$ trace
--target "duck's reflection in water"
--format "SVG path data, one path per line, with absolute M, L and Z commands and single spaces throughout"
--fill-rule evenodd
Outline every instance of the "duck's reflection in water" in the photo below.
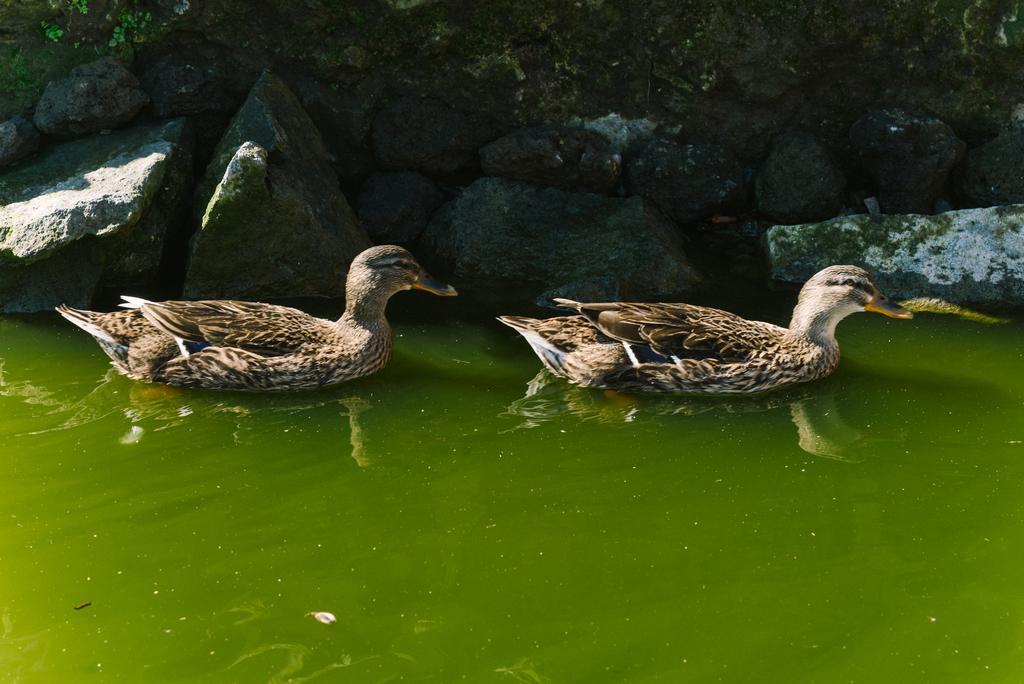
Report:
M 253 394 L 187 390 L 165 386 L 140 383 L 125 379 L 110 369 L 96 386 L 83 396 L 68 386 L 52 390 L 27 381 L 6 381 L 0 363 L 0 397 L 7 397 L 47 409 L 41 413 L 46 425 L 20 433 L 31 435 L 74 429 L 113 416 L 122 416 L 126 429 L 117 441 L 122 444 L 134 444 L 143 441 L 147 433 L 179 429 L 200 415 L 204 419 L 227 419 L 234 423 L 231 432 L 234 443 L 240 445 L 257 444 L 271 423 L 280 422 L 284 430 L 292 424 L 291 416 L 326 406 L 337 406 L 340 418 L 339 433 L 347 431 L 351 457 L 362 468 L 373 462 L 367 451 L 359 416 L 371 408 L 371 403 L 355 390 L 340 394 L 336 391 L 277 394 Z
M 759 395 L 725 396 L 642 395 L 578 388 L 542 369 L 528 384 L 525 395 L 508 406 L 507 414 L 524 419 L 516 428 L 529 428 L 568 415 L 580 420 L 604 422 L 630 422 L 651 416 L 692 416 L 709 412 L 742 413 L 764 412 L 788 407 L 792 421 L 797 428 L 799 448 L 810 454 L 835 460 L 855 462 L 859 460 L 851 455 L 851 448 L 861 442 L 863 434 L 845 423 L 837 411 L 834 391 L 819 384 L 813 388 L 805 386 Z

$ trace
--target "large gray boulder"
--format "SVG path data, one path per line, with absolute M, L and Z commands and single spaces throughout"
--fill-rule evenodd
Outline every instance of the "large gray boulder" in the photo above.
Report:
M 190 259 L 185 282 L 185 295 L 194 298 L 274 298 L 294 296 L 340 296 L 343 276 L 353 257 L 371 244 L 341 192 L 321 136 L 293 93 L 271 72 L 264 72 L 225 132 L 197 190 L 200 227 L 192 239 Z
M 457 198 L 438 210 L 420 241 L 448 271 L 455 285 L 479 298 L 504 302 L 530 302 L 543 291 L 552 296 L 592 290 L 598 280 L 602 290 L 617 291 L 625 298 L 647 298 L 676 295 L 690 291 L 699 279 L 683 250 L 681 238 L 670 221 L 638 197 L 614 198 L 588 193 L 575 193 L 487 176 L 474 182 Z
M 894 296 L 933 296 L 960 302 L 1018 306 L 1024 304 L 1024 205 L 953 211 L 935 215 L 889 215 L 875 219 L 866 215 L 847 216 L 819 223 L 771 227 L 767 234 L 767 245 L 773 277 L 782 281 L 802 282 L 824 267 L 835 264 L 854 264 L 868 268 L 883 291 Z
M 987 206 L 1024 203 L 1024 130 L 1014 129 L 1005 131 L 992 140 L 966 153 L 964 168 L 960 183 L 960 195 L 971 206 Z
M 35 127 L 46 134 L 62 137 L 76 137 L 103 130 L 118 128 L 130 122 L 149 101 L 135 76 L 118 61 L 111 56 L 74 68 L 66 78 L 48 83 L 37 105 L 34 116 Z
M 851 144 L 857 152 L 864 168 L 875 182 L 881 208 L 884 213 L 931 213 L 942 192 L 948 175 L 963 154 L 965 145 L 947 124 L 933 117 L 911 114 L 895 108 L 867 113 L 852 125 L 849 134 Z
M 151 282 L 156 275 L 168 231 L 178 218 L 191 182 L 192 132 L 183 119 L 55 145 L 31 161 L 0 177 L 0 311 L 30 311 L 47 309 L 62 302 L 87 306 L 99 284 L 139 285 Z

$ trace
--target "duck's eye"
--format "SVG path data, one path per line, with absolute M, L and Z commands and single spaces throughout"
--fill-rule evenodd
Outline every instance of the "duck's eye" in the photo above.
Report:
M 849 287 L 856 289 L 869 294 L 873 294 L 873 291 L 870 285 L 861 280 L 850 278 L 840 280 L 833 283 L 835 285 Z

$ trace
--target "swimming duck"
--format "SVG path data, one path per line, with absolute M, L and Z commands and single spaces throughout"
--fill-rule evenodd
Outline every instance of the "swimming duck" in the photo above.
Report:
M 134 379 L 182 387 L 263 391 L 308 389 L 325 386 L 372 374 L 387 365 L 392 347 L 392 331 L 384 315 L 389 298 L 401 290 L 418 289 L 442 296 L 455 296 L 456 290 L 431 278 L 408 251 L 390 244 L 368 248 L 354 259 L 346 276 L 346 309 L 337 321 L 321 319 L 286 306 L 227 300 L 153 302 L 133 297 L 123 297 L 126 311 L 104 313 L 75 309 L 62 305 L 56 310 L 68 320 L 92 335 L 120 373 Z
M 788 328 L 746 319 L 726 311 L 687 304 L 585 303 L 556 298 L 557 304 L 578 314 L 544 319 L 505 316 L 498 319 L 520 333 L 549 370 L 577 385 L 631 391 L 706 393 L 752 393 L 819 379 L 834 371 L 840 359 L 834 329 L 843 318 L 858 311 L 871 311 L 895 318 L 912 318 L 913 314 L 884 297 L 865 270 L 856 266 L 836 265 L 818 272 L 803 285 Z

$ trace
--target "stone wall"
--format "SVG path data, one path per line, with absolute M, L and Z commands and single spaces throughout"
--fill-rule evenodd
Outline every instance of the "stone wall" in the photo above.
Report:
M 471 262 L 474 282 L 518 302 L 573 288 L 640 297 L 688 293 L 721 277 L 759 279 L 768 273 L 762 239 L 769 226 L 860 214 L 929 213 L 1022 201 L 1024 177 L 1015 151 L 1024 147 L 1018 119 L 1024 118 L 1024 18 L 1015 2 L 842 1 L 581 0 L 577 2 L 381 0 L 234 1 L 224 0 L 81 0 L 47 3 L 0 0 L 0 177 L 29 178 L 38 159 L 74 139 L 185 117 L 194 133 L 189 156 L 199 186 L 169 220 L 138 219 L 168 235 L 162 270 L 144 270 L 172 295 L 242 295 L 328 294 L 353 253 L 370 241 L 399 241 L 455 274 Z M 568 263 L 562 273 L 550 265 L 514 287 L 499 265 L 478 262 L 483 246 L 545 231 L 545 242 L 560 249 L 559 230 L 581 245 L 587 235 L 573 212 L 579 209 L 615 238 L 580 251 L 608 264 Z M 629 207 L 631 226 L 671 246 L 678 287 L 639 278 L 622 207 Z M 529 205 L 531 226 L 496 217 L 491 235 L 446 219 L 471 206 L 457 203 L 467 187 L 476 206 L 517 208 L 517 198 L 547 198 Z M 145 285 L 115 273 L 110 263 L 129 258 L 90 234 L 90 267 L 99 285 Z M 271 72 L 276 96 L 263 97 L 257 82 Z M 228 265 L 263 258 L 235 280 Z M 557 189 L 540 196 L 512 181 Z M 0 270 L 8 236 L 0 224 Z M 244 178 L 245 193 L 214 192 L 237 185 Z M 172 202 L 147 203 L 155 213 Z M 68 178 L 90 170 L 67 168 Z M 270 266 L 278 252 L 292 255 Z

